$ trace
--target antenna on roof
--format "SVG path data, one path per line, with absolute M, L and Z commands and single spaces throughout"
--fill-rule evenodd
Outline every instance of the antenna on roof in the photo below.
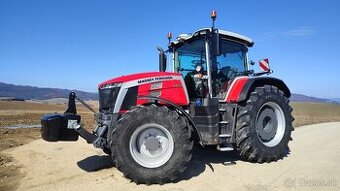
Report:
M 215 22 L 217 15 L 217 13 L 214 9 L 211 13 L 212 24 L 212 28 L 213 30 L 215 26 Z

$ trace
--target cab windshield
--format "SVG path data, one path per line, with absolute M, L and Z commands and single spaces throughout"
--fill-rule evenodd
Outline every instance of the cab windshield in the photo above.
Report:
M 181 73 L 185 81 L 189 96 L 190 99 L 200 98 L 206 97 L 208 90 L 208 85 L 206 80 L 199 80 L 206 74 L 207 68 L 205 49 L 205 42 L 203 39 L 199 39 L 192 42 L 187 42 L 181 46 L 177 48 L 174 52 L 174 68 L 175 72 Z
M 174 55 L 174 71 L 182 74 L 188 89 L 189 97 L 194 98 L 201 97 L 205 97 L 208 91 L 207 78 L 203 78 L 207 73 L 207 68 L 205 44 L 204 39 L 198 39 L 191 42 L 184 42 L 184 44 L 176 48 L 173 53 Z M 233 42 L 229 40 L 221 38 L 219 55 L 214 55 L 210 52 L 211 58 L 211 72 L 212 92 L 214 97 L 224 98 L 228 86 L 228 82 L 238 76 L 245 75 L 245 71 L 247 71 L 247 47 L 242 44 Z M 201 82 L 195 79 L 199 73 L 201 76 Z M 197 88 L 202 85 L 205 88 Z
M 201 65 L 204 72 L 205 70 L 206 72 L 206 64 L 205 47 L 205 43 L 203 39 L 199 40 L 197 40 L 190 43 L 186 43 L 175 50 L 174 55 L 174 64 L 175 72 L 181 73 L 184 78 L 188 73 L 195 71 L 196 66 Z

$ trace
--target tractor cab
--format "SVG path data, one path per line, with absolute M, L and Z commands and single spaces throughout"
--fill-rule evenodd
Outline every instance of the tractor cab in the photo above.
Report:
M 250 38 L 234 33 L 227 31 L 211 28 L 203 28 L 190 35 L 186 34 L 181 34 L 173 42 L 169 43 L 169 52 L 173 54 L 172 66 L 173 71 L 181 74 L 185 80 L 185 83 L 188 90 L 189 97 L 192 101 L 197 98 L 217 97 L 221 100 L 225 98 L 227 90 L 231 81 L 237 77 L 249 75 L 248 70 L 248 59 L 247 52 L 249 47 L 253 46 L 254 42 Z
M 232 123 L 237 105 L 230 102 L 227 98 L 231 88 L 231 84 L 249 76 L 248 61 L 247 51 L 249 47 L 253 46 L 254 42 L 250 38 L 231 32 L 213 28 L 200 29 L 191 34 L 180 34 L 174 41 L 170 42 L 171 35 L 168 35 L 169 39 L 168 51 L 171 55 L 172 61 L 172 69 L 174 73 L 178 73 L 183 77 L 189 100 L 189 104 L 187 110 L 206 144 L 219 144 L 219 150 L 230 149 L 231 138 L 233 133 L 233 128 L 234 124 Z M 160 55 L 160 66 L 165 64 L 164 56 Z M 160 67 L 164 71 L 165 67 Z

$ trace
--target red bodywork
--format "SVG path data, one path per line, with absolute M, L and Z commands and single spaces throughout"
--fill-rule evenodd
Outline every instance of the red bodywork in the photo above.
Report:
M 149 72 L 145 73 L 140 73 L 129 75 L 125 75 L 115 78 L 108 80 L 100 84 L 99 83 L 99 88 L 103 86 L 103 85 L 117 83 L 122 83 L 131 81 L 136 80 L 142 79 L 150 77 L 163 76 L 175 75 L 176 76 L 181 76 L 181 75 L 177 73 L 167 72 Z
M 239 98 L 240 95 L 245 85 L 249 78 L 250 77 L 244 76 L 240 77 L 235 78 L 228 89 L 227 95 L 225 99 L 226 102 L 238 102 Z
M 99 88 L 111 84 L 122 83 L 122 88 L 129 88 L 133 87 L 138 86 L 137 96 L 151 96 L 163 98 L 176 104 L 184 106 L 189 104 L 189 99 L 186 87 L 184 81 L 180 73 L 164 72 L 149 72 L 147 73 L 141 73 L 123 76 L 112 79 L 99 84 Z M 229 102 L 238 102 L 241 93 L 243 89 L 249 78 L 250 77 L 245 76 L 241 76 L 234 79 L 229 86 L 227 92 L 225 99 L 222 101 Z M 146 103 L 149 101 L 146 99 L 137 99 L 137 105 L 141 105 Z
M 104 82 L 99 85 L 99 89 L 105 85 L 118 83 L 122 83 L 122 88 L 129 88 L 133 87 L 138 86 L 138 96 L 153 96 L 162 98 L 172 102 L 178 105 L 189 105 L 189 100 L 185 84 L 181 74 L 177 73 L 167 72 L 150 72 L 146 73 L 141 73 L 130 75 L 123 76 L 112 79 Z M 149 101 L 145 99 L 137 99 L 137 105 L 141 105 Z
M 168 80 L 162 82 L 162 87 L 158 88 L 152 88 L 152 83 L 144 84 L 145 85 L 140 85 L 138 89 L 138 95 L 141 96 L 151 96 L 159 94 L 160 95 L 159 97 L 170 101 L 178 105 L 188 105 L 189 101 L 185 92 L 184 88 L 181 81 L 179 80 Z M 137 99 L 137 105 L 145 104 L 144 103 L 148 100 L 142 99 Z

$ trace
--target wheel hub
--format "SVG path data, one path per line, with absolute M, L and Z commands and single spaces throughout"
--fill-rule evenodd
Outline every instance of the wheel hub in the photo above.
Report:
M 277 118 L 274 110 L 270 108 L 264 108 L 260 113 L 256 125 L 258 134 L 263 140 L 267 141 L 271 140 L 275 136 L 277 129 Z
M 272 147 L 277 145 L 282 139 L 285 129 L 285 116 L 282 110 L 279 105 L 273 102 L 270 102 L 266 103 L 262 106 L 257 114 L 255 127 L 256 125 L 256 132 L 258 137 L 261 142 L 267 146 Z
M 174 148 L 174 144 L 172 136 L 168 130 L 164 127 L 160 125 L 156 124 L 146 124 L 137 128 L 135 132 L 131 136 L 129 145 L 132 158 L 139 164 L 145 167 L 150 168 L 156 168 L 162 165 L 167 162 L 170 158 L 173 152 Z
M 161 147 L 161 143 L 157 137 L 151 136 L 150 138 L 149 136 L 145 142 L 144 141 L 145 149 L 150 151 L 151 152 L 152 152 L 160 148 Z

